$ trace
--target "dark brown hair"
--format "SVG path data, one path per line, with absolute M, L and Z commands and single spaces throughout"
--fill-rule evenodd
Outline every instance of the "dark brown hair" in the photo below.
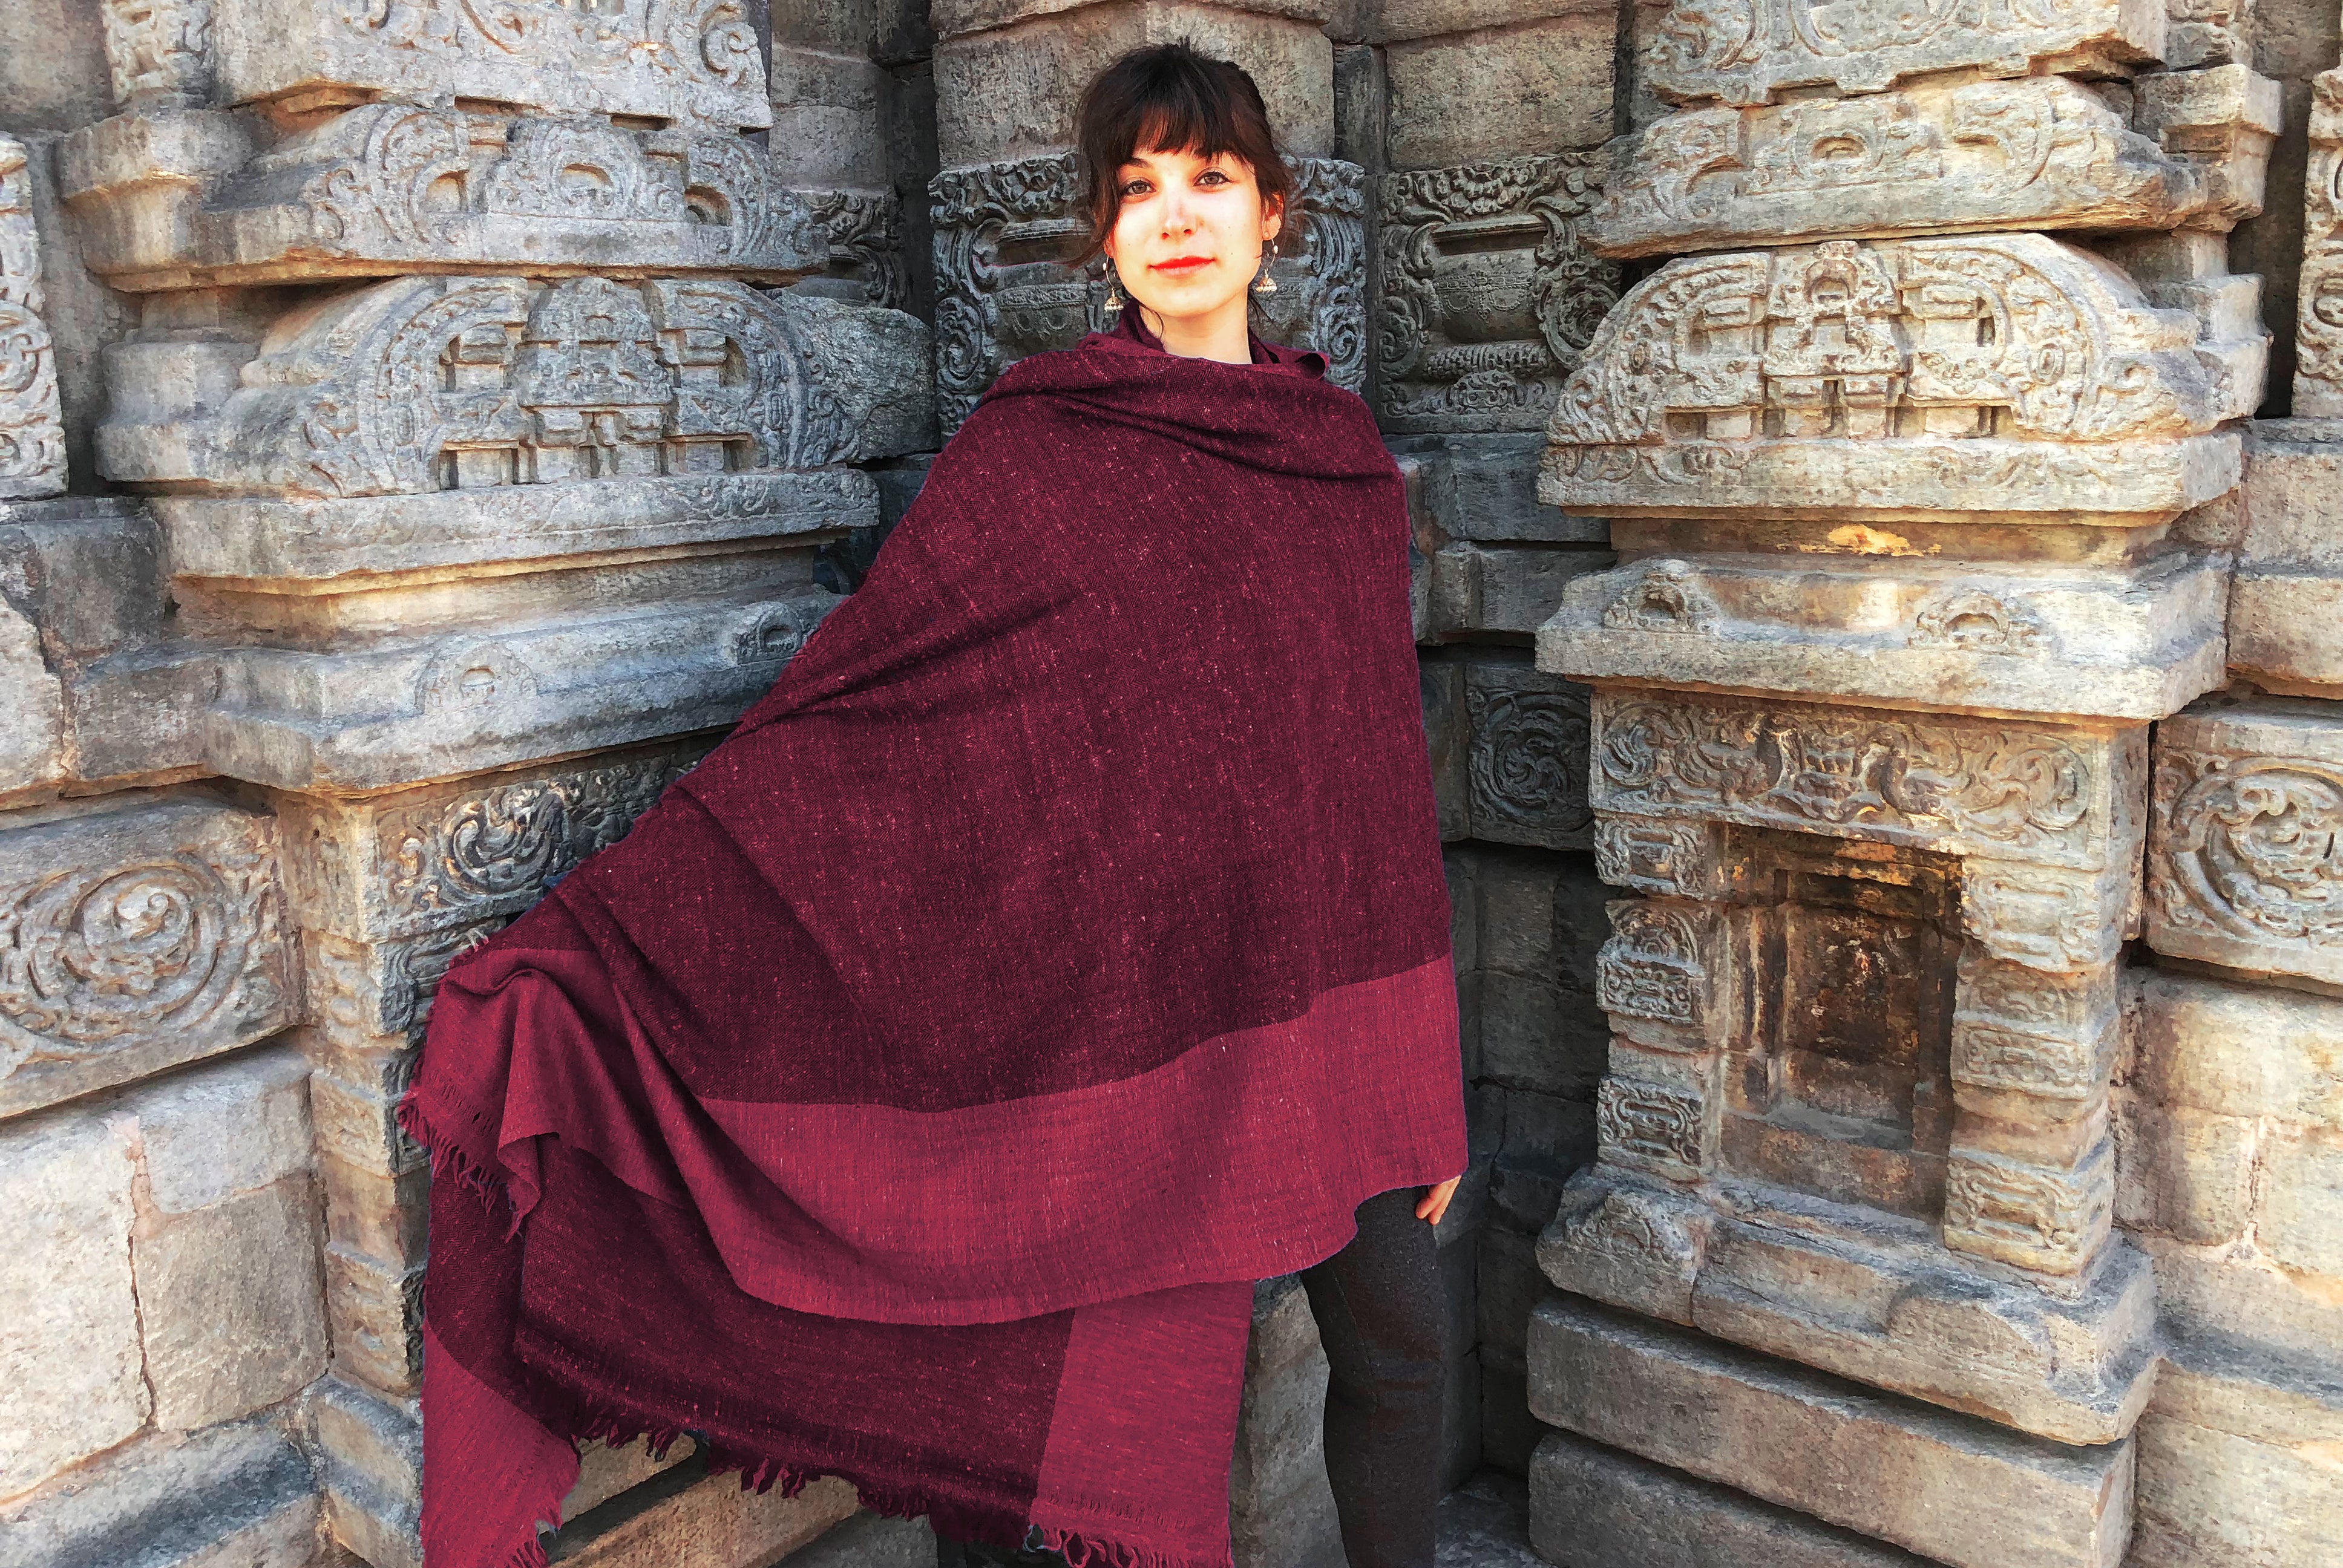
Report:
M 1232 62 L 1206 56 L 1185 39 L 1130 51 L 1102 68 L 1082 92 L 1075 115 L 1079 177 L 1086 182 L 1082 212 L 1090 225 L 1086 242 L 1069 265 L 1081 267 L 1101 254 L 1121 208 L 1116 171 L 1139 150 L 1186 150 L 1206 158 L 1227 153 L 1249 165 L 1262 200 L 1282 216 L 1281 236 L 1294 224 L 1291 205 L 1292 179 L 1276 143 L 1261 94 L 1250 75 Z

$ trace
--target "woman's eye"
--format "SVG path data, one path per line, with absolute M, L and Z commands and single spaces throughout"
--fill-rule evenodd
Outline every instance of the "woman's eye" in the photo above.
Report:
M 1126 184 L 1121 187 L 1121 196 L 1128 196 L 1139 193 L 1144 188 L 1145 181 L 1133 181 Z
M 1200 179 L 1210 179 L 1216 180 L 1222 183 L 1230 183 L 1229 176 L 1219 169 L 1206 170 Z

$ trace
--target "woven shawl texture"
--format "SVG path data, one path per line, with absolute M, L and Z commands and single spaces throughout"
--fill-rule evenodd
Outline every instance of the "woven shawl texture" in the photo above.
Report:
M 842 1475 L 870 1506 L 964 1537 L 1140 1568 L 1226 1568 L 1230 1472 L 1255 1281 L 1308 1266 L 1347 1242 L 1366 1196 L 1461 1174 L 1468 1154 L 1445 891 L 1411 631 L 1403 485 L 1362 399 L 1324 379 L 1322 357 L 1259 342 L 1252 366 L 1187 358 L 1128 328 L 1011 366 L 947 446 L 860 588 L 833 610 L 735 729 L 632 828 L 447 973 L 398 1121 L 431 1154 L 430 1249 L 424 1302 L 422 1534 L 427 1568 L 539 1565 L 586 1439 L 693 1439 L 756 1491 Z

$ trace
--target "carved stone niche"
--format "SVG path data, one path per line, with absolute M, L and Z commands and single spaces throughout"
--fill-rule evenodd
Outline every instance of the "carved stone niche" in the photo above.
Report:
M 746 0 L 108 0 L 115 11 L 192 18 L 209 9 L 209 64 L 222 104 L 266 101 L 288 112 L 388 99 L 468 98 L 558 112 L 617 114 L 721 130 L 759 129 L 771 124 L 761 41 Z M 113 40 L 120 78 L 125 33 L 117 26 Z
M 1787 833 L 1681 816 L 1599 813 L 1596 849 L 1602 875 L 1654 896 L 1612 905 L 1614 936 L 1598 959 L 1598 998 L 1612 1020 L 1612 1060 L 1598 1103 L 1599 1162 L 1573 1177 L 1537 1250 L 1542 1271 L 1562 1288 L 2066 1442 L 2109 1442 L 2128 1432 L 2147 1398 L 2155 1368 L 2154 1289 L 2147 1261 L 2109 1232 L 2112 1180 L 2105 1106 L 2117 1036 L 2113 964 L 2098 953 L 2066 952 L 2057 970 L 2004 939 L 2020 920 L 1976 910 L 2011 865 L 1866 839 L 1879 822 L 1831 807 L 1816 831 Z M 1676 750 L 1759 780 L 1767 767 L 1710 739 Z M 1893 746 L 1922 744 L 1923 728 L 1883 717 L 1881 771 L 1896 769 Z M 1598 770 L 1630 743 L 1624 731 L 1597 731 Z M 2026 887 L 2073 874 L 2032 865 L 2016 869 Z
M 733 133 L 625 127 L 607 117 L 533 116 L 381 102 L 322 117 L 279 138 L 266 117 L 218 111 L 132 110 L 75 132 L 59 146 L 60 189 L 81 230 L 85 263 L 116 287 L 136 290 L 514 267 L 540 276 L 594 270 L 626 276 L 716 270 L 760 281 L 785 282 L 829 266 L 829 240 L 801 197 L 775 185 L 762 151 Z
M 1381 296 L 1377 337 L 1382 423 L 1396 432 L 1542 428 L 1562 385 L 1619 294 L 1617 268 L 1587 255 L 1578 243 L 1577 222 L 1599 191 L 1604 165 L 1600 152 L 1560 154 L 1383 176 L 1381 198 Z
M 1971 521 L 1977 513 L 2131 527 L 2160 524 L 2232 488 L 2240 471 L 2237 436 L 2217 428 L 2258 404 L 2267 338 L 2208 307 L 2236 291 L 2202 288 L 2209 316 L 2150 307 L 2127 276 L 2098 257 L 2041 235 L 1853 242 L 1678 259 L 1639 284 L 1609 316 L 1556 406 L 1539 481 L 1540 500 L 1592 516 L 1827 519 L 1831 523 Z
M 40 244 L 31 206 L 26 149 L 21 142 L 0 136 L 0 501 L 36 498 L 63 493 L 66 479 L 59 396 L 50 336 L 43 318 Z
M 2237 702 L 2215 698 L 2158 726 L 2147 871 L 2147 940 L 2158 952 L 2243 970 L 2343 985 L 2343 858 L 2337 848 L 2343 830 L 2343 720 L 2334 704 L 2276 697 Z
M 1925 85 L 1845 99 L 1805 98 L 1777 105 L 1681 110 L 1615 144 L 1603 198 L 1579 225 L 1584 246 L 1601 256 L 1624 257 L 1815 239 L 2036 228 L 2110 229 L 2193 227 L 2225 231 L 2260 210 L 2268 153 L 2279 126 L 2278 85 L 2238 65 L 2146 76 L 2117 95 L 2059 76 Z
M 292 1021 L 272 819 L 201 796 L 136 793 L 0 817 L 0 1117 L 31 1110 L 256 1040 Z
M 1827 85 L 1847 93 L 1877 93 L 1909 76 L 1966 69 L 2014 78 L 2041 70 L 2122 76 L 2129 65 L 2161 58 L 2167 24 L 2163 0 L 1941 0 L 1918 5 L 1890 0 L 1646 0 L 1646 8 L 1664 13 L 1640 24 L 1643 73 L 1653 91 L 1672 103 L 1715 98 L 1734 106 L 1765 103 L 1789 88 Z
M 1034 352 L 1071 347 L 1082 335 L 1111 326 L 1103 310 L 1107 263 L 1101 256 L 1077 273 L 1064 263 L 1086 228 L 1077 211 L 1077 155 L 1068 151 L 944 171 L 930 182 L 937 280 L 936 365 L 940 421 L 948 437 L 1005 367 Z M 1265 338 L 1325 355 L 1329 379 L 1355 392 L 1365 385 L 1365 285 L 1363 171 L 1356 165 L 1327 158 L 1288 158 L 1295 184 L 1295 220 L 1281 237 L 1271 273 L 1279 289 L 1262 302 Z
M 1640 555 L 1614 569 L 1576 577 L 1564 586 L 1560 608 L 1537 629 L 1539 667 L 1581 678 L 1871 700 L 1949 710 L 1985 710 L 2149 719 L 2161 718 L 2223 683 L 2227 575 L 2216 561 L 2176 551 L 2110 565 L 2031 561 L 2006 566 L 1815 552 L 1708 553 L 1687 558 Z
M 108 353 L 109 416 L 96 433 L 101 471 L 116 481 L 178 493 L 346 499 L 440 494 L 459 511 L 473 497 L 619 478 L 679 498 L 764 491 L 770 470 L 803 470 L 917 449 L 929 438 L 923 326 L 907 315 L 718 280 L 468 277 L 411 277 L 354 289 L 297 307 L 269 323 L 256 345 L 159 327 Z

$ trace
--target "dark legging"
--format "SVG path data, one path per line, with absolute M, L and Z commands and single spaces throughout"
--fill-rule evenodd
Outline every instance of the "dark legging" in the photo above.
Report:
M 1333 1255 L 1300 1271 L 1331 1367 L 1323 1426 L 1326 1462 L 1349 1568 L 1432 1568 L 1434 1553 L 1434 1519 L 1443 1466 L 1443 1367 L 1448 1308 L 1433 1225 L 1413 1213 L 1427 1189 L 1420 1186 L 1390 1190 L 1363 1201 L 1354 1211 L 1359 1233 Z

